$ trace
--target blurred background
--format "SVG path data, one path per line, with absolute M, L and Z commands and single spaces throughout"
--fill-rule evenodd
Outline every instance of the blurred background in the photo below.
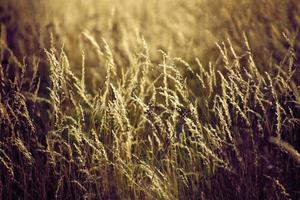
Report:
M 45 0 L 34 1 L 30 0 L 0 0 L 0 9 L 1 37 L 20 59 L 34 55 L 40 58 L 45 58 L 44 48 L 49 49 L 51 44 L 59 49 L 63 47 L 75 72 L 80 69 L 82 51 L 85 51 L 87 71 L 88 76 L 96 82 L 104 77 L 105 73 L 98 68 L 102 65 L 104 61 L 98 58 L 94 43 L 99 43 L 103 48 L 103 38 L 111 48 L 118 69 L 126 69 L 134 63 L 134 57 L 141 47 L 144 39 L 147 44 L 151 58 L 155 63 L 162 59 L 158 50 L 163 50 L 173 57 L 179 57 L 194 65 L 196 56 L 206 67 L 209 61 L 218 66 L 220 52 L 216 44 L 230 39 L 237 52 L 243 53 L 245 49 L 243 33 L 246 34 L 255 57 L 259 70 L 265 70 L 272 71 L 271 66 L 273 62 L 278 63 L 290 45 L 283 35 L 289 38 L 293 38 L 298 41 L 299 37 L 298 30 L 300 22 L 299 5 L 296 0 L 283 1 L 279 0 L 216 0 L 212 1 L 204 0 L 191 0 L 187 1 L 175 0 L 128 0 L 124 1 L 114 0 L 54 0 L 50 2 Z M 42 65 L 44 59 L 41 59 L 42 84 L 47 82 L 48 67 Z M 300 51 L 299 41 L 293 43 L 297 56 Z
M 289 36 L 295 34 L 300 23 L 299 14 L 299 5 L 296 0 L 281 1 L 277 0 L 244 0 L 240 1 L 232 0 L 228 1 L 220 0 L 211 1 L 205 0 L 191 0 L 187 2 L 178 0 L 151 0 L 147 1 L 139 0 L 135 1 L 131 0 L 122 1 L 114 0 L 54 0 L 50 2 L 43 0 L 36 1 L 28 0 L 1 0 L 1 10 L 0 19 L 2 26 L 2 35 L 8 42 L 11 48 L 15 49 L 20 56 L 31 52 L 37 54 L 45 47 L 49 47 L 49 41 L 50 33 L 53 34 L 53 39 L 58 45 L 63 45 L 67 52 L 72 52 L 70 61 L 75 61 L 77 56 L 81 54 L 80 50 L 90 48 L 83 38 L 81 33 L 85 32 L 94 37 L 96 41 L 101 43 L 101 38 L 105 39 L 116 54 L 117 60 L 121 63 L 129 60 L 130 55 L 137 47 L 137 43 L 143 36 L 149 45 L 153 59 L 158 59 L 157 49 L 161 49 L 175 56 L 179 56 L 187 60 L 193 60 L 198 57 L 205 61 L 210 60 L 212 54 L 206 52 L 215 50 L 216 43 L 229 38 L 235 42 L 242 42 L 243 32 L 246 32 L 254 51 L 267 51 L 276 57 L 284 46 L 282 32 Z M 274 41 L 283 41 L 280 44 Z

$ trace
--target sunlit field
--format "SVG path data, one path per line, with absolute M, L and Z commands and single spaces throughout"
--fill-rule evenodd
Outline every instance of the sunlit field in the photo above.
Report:
M 0 0 L 0 199 L 6 200 L 25 199 L 97 200 L 116 199 L 150 200 L 154 199 L 221 200 L 296 200 L 300 198 L 300 3 L 296 0 L 95 0 Z

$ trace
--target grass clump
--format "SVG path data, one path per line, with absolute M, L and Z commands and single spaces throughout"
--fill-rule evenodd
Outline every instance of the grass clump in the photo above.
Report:
M 43 33 L 43 20 L 36 22 L 35 26 L 41 28 L 40 36 L 33 37 L 33 41 L 38 39 L 41 48 L 21 45 L 28 43 L 18 36 L 7 36 L 12 31 L 7 21 L 1 22 L 0 77 L 0 189 L 2 199 L 287 199 L 299 199 L 299 118 L 300 100 L 298 70 L 298 35 L 294 28 L 297 18 L 297 13 L 287 26 L 286 33 L 274 38 L 266 39 L 264 23 L 256 22 L 256 18 L 263 17 L 261 11 L 265 9 L 269 12 L 266 18 L 272 21 L 273 11 L 282 10 L 294 4 L 282 3 L 277 7 L 265 1 L 259 4 L 256 15 L 247 14 L 241 17 L 239 12 L 233 13 L 227 22 L 226 14 L 236 10 L 234 3 L 223 3 L 224 29 L 214 35 L 222 41 L 213 47 L 206 46 L 208 59 L 196 46 L 197 37 L 187 46 L 190 34 L 183 29 L 199 17 L 193 6 L 205 5 L 211 9 L 215 9 L 214 2 L 210 5 L 196 1 L 183 6 L 178 0 L 169 5 L 181 10 L 189 10 L 192 15 L 190 21 L 175 32 L 170 33 L 175 39 L 168 43 L 162 42 L 162 48 L 158 48 L 158 42 L 147 28 L 146 34 L 140 34 L 133 40 L 131 32 L 126 32 L 126 25 L 137 22 L 119 11 L 120 7 L 116 5 L 109 19 L 111 29 L 103 33 L 109 40 L 101 39 L 87 27 L 78 38 L 80 48 L 75 48 L 77 44 L 70 42 L 75 36 L 69 30 L 80 29 L 80 16 L 73 22 L 68 15 L 57 15 L 58 20 L 65 17 L 73 26 L 59 30 L 57 23 L 49 38 Z M 148 13 L 134 13 L 133 16 L 146 17 L 145 22 L 151 25 L 154 17 L 149 10 L 156 5 L 153 1 L 142 7 Z M 186 45 L 173 53 L 167 45 L 176 46 L 176 38 L 181 38 Z M 163 27 L 175 28 L 169 24 L 155 23 L 154 34 Z M 262 42 L 268 53 L 262 54 L 255 39 Z M 282 24 L 277 25 L 270 22 L 276 31 L 282 30 Z M 65 46 L 61 48 L 58 44 L 66 36 Z M 253 4 L 243 0 L 242 6 L 248 6 Z M 119 21 L 123 16 L 126 20 L 125 26 Z M 20 21 L 18 27 L 23 27 L 27 22 Z M 37 10 L 43 8 L 30 1 Z M 221 34 L 228 35 L 230 39 L 225 40 Z M 133 6 L 129 0 L 124 6 Z M 165 16 L 161 16 L 160 22 L 165 22 Z M 256 28 L 261 37 L 252 31 Z M 84 4 L 83 9 L 93 9 Z M 215 27 L 206 27 L 213 32 Z M 252 23 L 247 25 L 245 17 Z M 276 56 L 270 56 L 272 50 Z M 194 53 L 200 53 L 196 59 Z M 109 12 L 106 7 L 103 12 Z

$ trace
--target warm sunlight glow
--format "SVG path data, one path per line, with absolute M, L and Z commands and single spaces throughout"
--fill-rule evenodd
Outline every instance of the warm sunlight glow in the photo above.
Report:
M 72 0 L 0 0 L 0 200 L 28 199 L 93 200 L 119 199 L 148 200 L 160 199 L 173 200 L 177 199 L 226 200 L 277 200 L 300 199 L 300 33 L 300 5 L 298 0 Z

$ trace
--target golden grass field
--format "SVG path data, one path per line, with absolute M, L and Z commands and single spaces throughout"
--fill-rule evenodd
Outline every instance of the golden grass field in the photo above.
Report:
M 300 199 L 300 32 L 300 5 L 297 0 L 185 0 L 51 0 L 0 0 L 0 189 L 0 200 L 29 199 L 92 199 L 167 199 L 266 200 Z

